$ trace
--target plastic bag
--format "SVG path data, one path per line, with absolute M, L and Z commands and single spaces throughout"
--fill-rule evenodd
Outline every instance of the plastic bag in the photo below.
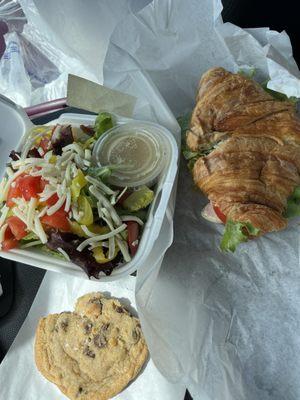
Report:
M 21 43 L 18 34 L 15 32 L 5 34 L 6 49 L 0 62 L 0 92 L 21 106 L 26 106 L 30 104 L 31 96 L 31 85 L 30 80 L 24 65 L 21 47 Z
M 50 61 L 20 33 L 16 32 L 10 32 L 5 35 L 6 48 L 0 63 L 0 92 L 18 104 L 24 107 L 33 103 L 35 104 L 46 100 L 44 94 L 40 90 L 35 93 L 38 88 L 42 88 L 50 82 L 57 80 L 61 74 L 57 67 Z M 65 92 L 65 84 L 64 87 L 58 86 L 56 91 L 51 93 L 51 98 L 63 97 L 60 95 Z M 34 101 L 31 99 L 37 99 Z
M 22 106 L 27 106 L 66 96 L 67 75 L 71 73 L 99 83 L 103 83 L 103 63 L 109 41 L 110 36 L 117 24 L 125 15 L 144 7 L 150 0 L 99 0 L 87 3 L 82 0 L 65 1 L 55 0 L 48 2 L 35 2 L 31 0 L 20 0 L 19 2 L 26 17 L 27 22 L 22 29 L 16 28 L 12 25 L 9 33 L 5 37 L 7 52 L 0 62 L 0 92 Z M 5 6 L 10 12 L 14 9 L 9 1 L 10 6 Z

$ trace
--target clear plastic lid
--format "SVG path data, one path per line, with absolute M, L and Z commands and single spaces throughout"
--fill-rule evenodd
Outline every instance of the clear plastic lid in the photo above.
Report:
M 158 177 L 170 160 L 170 150 L 163 129 L 159 125 L 145 122 L 132 122 L 114 127 L 101 136 L 94 146 L 93 155 L 94 162 L 99 166 L 113 166 L 113 171 L 109 181 L 111 184 L 122 187 L 128 186 L 133 187 L 143 185 L 150 185 L 154 184 Z

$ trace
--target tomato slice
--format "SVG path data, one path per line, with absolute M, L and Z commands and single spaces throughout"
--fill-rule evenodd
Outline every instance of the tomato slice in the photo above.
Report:
M 56 204 L 59 199 L 58 195 L 56 193 L 54 194 L 49 198 L 46 200 L 46 204 L 49 206 L 51 206 L 55 204 Z
M 16 216 L 12 216 L 7 219 L 8 228 L 9 227 L 12 234 L 15 238 L 15 239 L 20 240 L 27 235 L 26 226 L 26 224 Z
M 69 213 L 65 212 L 62 208 L 58 210 L 58 211 L 51 215 L 44 215 L 41 219 L 42 224 L 58 229 L 64 231 L 70 231 L 70 226 L 69 222 L 67 218 Z
M 19 243 L 17 239 L 13 238 L 11 239 L 5 239 L 2 243 L 2 249 L 3 251 L 7 251 L 14 248 L 17 248 Z
M 37 194 L 42 192 L 47 182 L 43 180 L 40 176 L 32 176 L 23 174 L 16 178 L 11 185 L 8 192 L 7 201 L 7 207 L 13 207 L 14 203 L 13 198 L 18 198 L 23 197 L 27 202 L 33 197 L 37 198 Z
M 7 251 L 14 248 L 18 247 L 19 242 L 18 241 L 14 236 L 9 226 L 6 229 L 4 237 L 4 241 L 2 243 L 2 249 L 3 251 Z
M 222 212 L 219 207 L 215 206 L 213 206 L 213 208 L 216 214 L 221 221 L 225 224 L 227 219 L 227 218 Z
M 13 186 L 10 186 L 7 197 L 7 199 L 6 203 L 8 207 L 12 208 L 15 204 L 13 200 L 15 198 L 20 198 L 22 195 L 20 188 L 17 183 L 17 182 L 18 177 L 13 183 L 14 184 L 14 188 Z
M 46 180 L 42 178 L 40 180 L 40 193 L 44 191 L 45 187 L 49 182 Z
M 139 226 L 137 222 L 133 221 L 128 221 L 127 223 L 126 221 L 127 227 L 128 236 L 127 240 L 130 250 L 131 255 L 133 256 L 136 254 L 138 247 Z
M 39 176 L 34 176 L 26 175 L 19 181 L 19 185 L 23 198 L 27 201 L 29 201 L 32 197 L 36 198 L 38 193 L 41 193 L 41 177 Z

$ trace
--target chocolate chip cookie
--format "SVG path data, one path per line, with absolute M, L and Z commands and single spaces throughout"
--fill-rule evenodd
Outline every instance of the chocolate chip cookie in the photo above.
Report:
M 148 351 L 139 321 L 128 312 L 118 300 L 106 297 L 100 293 L 90 293 L 78 299 L 74 312 L 64 312 L 50 315 L 40 320 L 37 328 L 35 346 L 35 359 L 37 367 L 44 377 L 56 384 L 63 393 L 72 400 L 106 400 L 114 396 L 126 387 L 128 383 L 136 377 L 148 357 Z

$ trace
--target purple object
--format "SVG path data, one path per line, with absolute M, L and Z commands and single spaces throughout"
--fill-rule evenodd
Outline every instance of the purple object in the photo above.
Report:
M 66 102 L 66 98 L 60 98 L 62 99 L 58 99 L 39 104 L 25 108 L 25 112 L 26 112 L 30 119 L 45 115 L 45 114 L 65 108 L 67 106 Z
M 7 33 L 8 32 L 8 28 L 7 24 L 3 21 L 0 20 L 0 60 L 4 52 L 6 47 L 5 45 L 5 41 L 3 35 Z

